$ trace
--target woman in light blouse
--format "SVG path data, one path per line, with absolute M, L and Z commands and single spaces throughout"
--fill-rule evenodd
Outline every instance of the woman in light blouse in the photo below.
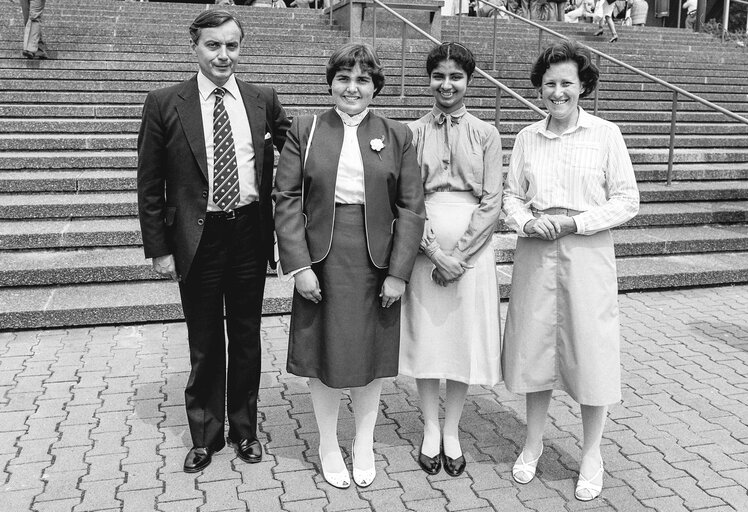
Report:
M 418 458 L 419 466 L 430 475 L 438 473 L 442 464 L 449 476 L 460 476 L 466 465 L 458 437 L 458 426 L 469 384 L 492 386 L 500 382 L 500 336 L 497 281 L 491 239 L 501 211 L 502 171 L 501 140 L 497 129 L 467 112 L 463 101 L 475 67 L 474 57 L 468 49 L 457 43 L 445 43 L 433 49 L 427 57 L 426 66 L 435 103 L 430 113 L 410 125 L 413 131 L 426 199 L 427 220 L 421 245 L 422 253 L 417 257 L 410 283 L 403 299 L 400 363 L 400 373 L 416 378 L 424 424 L 424 435 Z M 439 389 L 441 379 L 446 380 L 446 390 L 443 440 L 439 425 Z
M 616 265 L 610 229 L 632 219 L 638 212 L 639 196 L 632 165 L 618 126 L 587 113 L 578 104 L 579 99 L 593 93 L 599 76 L 587 50 L 573 42 L 560 42 L 543 51 L 532 68 L 531 79 L 549 113 L 546 118 L 521 130 L 514 144 L 503 202 L 508 224 L 518 233 L 502 360 L 505 383 L 509 391 L 526 394 L 527 434 L 524 446 L 512 471 L 515 481 L 527 484 L 534 476 L 543 448 L 543 433 L 552 390 L 565 390 L 581 407 L 584 440 L 575 497 L 586 502 L 601 493 L 603 473 L 600 445 L 608 405 L 620 401 L 620 363 Z
M 279 163 L 273 196 L 276 202 L 275 223 L 282 268 L 295 280 L 287 365 L 288 372 L 309 378 L 309 386 L 320 436 L 319 453 L 323 476 L 333 486 L 343 488 L 350 486 L 350 478 L 339 447 L 336 425 L 342 388 L 349 388 L 357 432 L 351 450 L 354 482 L 363 488 L 371 484 L 375 476 L 373 436 L 383 378 L 398 375 L 400 300 L 412 269 L 424 223 L 423 194 L 410 130 L 403 124 L 377 116 L 367 108 L 384 84 L 383 70 L 375 51 L 368 45 L 348 44 L 335 51 L 328 62 L 326 75 L 335 107 L 314 118 L 305 115 L 293 120 Z

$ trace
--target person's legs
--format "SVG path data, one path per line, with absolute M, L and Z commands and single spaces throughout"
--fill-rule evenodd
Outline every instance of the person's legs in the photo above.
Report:
M 543 436 L 552 390 L 527 393 L 526 399 L 527 432 L 524 446 L 513 469 L 513 476 L 516 481 L 524 484 L 530 482 L 534 476 L 537 462 L 543 451 Z
M 319 453 L 324 470 L 331 473 L 340 473 L 346 471 L 346 467 L 339 446 L 337 434 L 338 416 L 341 391 L 327 386 L 318 379 L 310 378 L 308 382 L 312 400 L 314 413 L 318 428 L 320 440 Z
M 583 444 L 580 465 L 580 480 L 591 484 L 598 487 L 602 485 L 602 459 L 600 451 L 600 446 L 605 423 L 607 416 L 607 406 L 595 406 L 581 405 L 581 411 L 583 426 Z M 584 500 L 588 500 L 596 497 L 596 493 L 594 493 L 588 488 L 577 491 L 577 498 Z
M 611 38 L 610 42 L 615 42 L 618 38 L 617 32 L 616 31 L 615 24 L 611 16 L 606 16 L 605 18 L 605 22 L 606 22 L 612 34 L 612 38 Z
M 251 441 L 257 439 L 257 405 L 261 368 L 260 331 L 262 304 L 266 272 L 266 260 L 260 245 L 255 242 L 261 238 L 259 211 L 258 204 L 245 207 L 246 212 L 228 223 L 231 231 L 227 233 L 230 262 L 227 273 L 223 279 L 226 309 L 226 323 L 228 339 L 228 364 L 226 398 L 229 427 L 228 437 L 235 442 L 246 439 Z
M 439 379 L 416 379 L 416 383 L 420 400 L 421 412 L 423 417 L 424 425 L 423 443 L 420 448 L 422 453 L 426 456 L 432 458 L 437 456 L 440 452 L 441 438 L 439 420 Z
M 356 428 L 355 441 L 355 452 L 354 456 L 357 467 L 365 469 L 374 467 L 373 441 L 374 430 L 379 410 L 380 398 L 383 381 L 382 379 L 376 379 L 365 386 L 352 388 L 350 390 Z
M 445 455 L 455 460 L 462 455 L 462 452 L 459 440 L 459 423 L 463 409 L 468 388 L 468 384 L 459 381 L 447 380 L 446 383 L 445 408 L 445 417 L 443 431 L 443 443 Z
M 27 52 L 36 53 L 39 48 L 39 42 L 41 38 L 41 32 L 42 14 L 45 4 L 45 0 L 29 0 L 28 5 L 28 19 L 25 26 L 24 35 L 24 45 L 23 50 Z M 26 19 L 25 12 L 24 10 L 24 16 Z

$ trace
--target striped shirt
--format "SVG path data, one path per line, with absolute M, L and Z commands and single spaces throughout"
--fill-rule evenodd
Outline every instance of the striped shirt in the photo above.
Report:
M 583 212 L 574 217 L 578 234 L 589 235 L 623 224 L 637 214 L 639 207 L 639 194 L 631 161 L 620 130 L 615 124 L 589 114 L 580 107 L 577 125 L 561 135 L 554 134 L 547 129 L 550 116 L 523 129 L 517 136 L 511 157 L 506 183 L 503 208 L 507 216 L 506 223 L 521 236 L 525 236 L 524 225 L 534 218 L 531 209 L 543 210 L 555 207 L 572 209 Z

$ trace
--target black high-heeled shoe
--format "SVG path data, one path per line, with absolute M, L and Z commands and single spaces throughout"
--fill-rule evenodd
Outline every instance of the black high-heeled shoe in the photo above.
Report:
M 603 35 L 604 31 L 604 29 L 600 28 L 602 29 L 600 29 L 594 33 L 594 36 L 599 36 Z
M 444 469 L 446 473 L 452 477 L 457 477 L 461 475 L 464 471 L 466 466 L 466 461 L 464 457 L 464 454 L 455 459 L 453 459 L 446 455 L 443 448 L 443 444 L 442 443 L 441 452 L 443 463 Z
M 419 455 L 417 460 L 419 465 L 423 471 L 430 475 L 434 475 L 438 474 L 441 469 L 441 453 L 439 453 L 434 457 L 429 457 L 423 454 L 422 450 L 423 446 L 423 440 L 421 446 L 419 450 Z

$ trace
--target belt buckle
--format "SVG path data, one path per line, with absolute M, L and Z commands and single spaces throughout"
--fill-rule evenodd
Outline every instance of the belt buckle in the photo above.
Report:
M 236 209 L 225 212 L 225 220 L 234 220 L 236 217 Z

